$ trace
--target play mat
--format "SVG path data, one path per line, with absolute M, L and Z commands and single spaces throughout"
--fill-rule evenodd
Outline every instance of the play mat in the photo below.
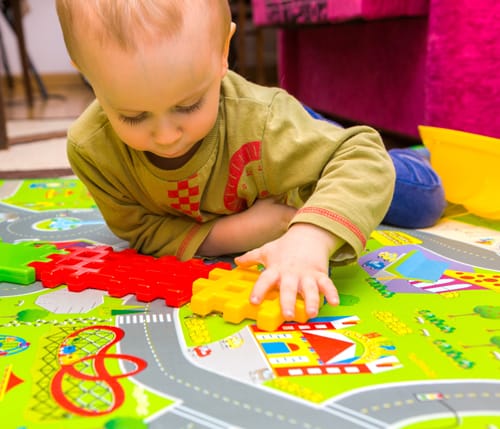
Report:
M 25 285 L 0 281 L 0 412 L 2 429 L 46 429 L 240 428 L 355 429 L 374 428 L 500 428 L 500 222 L 483 220 L 455 206 L 437 226 L 424 230 L 403 230 L 382 226 L 372 234 L 358 263 L 331 269 L 340 294 L 340 306 L 324 305 L 318 317 L 303 323 L 284 323 L 270 331 L 260 329 L 248 318 L 237 324 L 225 322 L 218 311 L 202 317 L 193 313 L 188 303 L 178 308 L 166 306 L 163 298 L 142 302 L 132 293 L 114 298 L 108 291 L 90 288 L 72 293 L 65 284 L 46 289 L 39 281 Z M 32 246 L 34 242 L 69 249 L 93 249 L 104 244 L 119 252 L 127 246 L 110 232 L 83 185 L 76 179 L 0 181 L 0 236 L 3 243 Z M 7 253 L 6 246 L 0 255 L 0 266 Z

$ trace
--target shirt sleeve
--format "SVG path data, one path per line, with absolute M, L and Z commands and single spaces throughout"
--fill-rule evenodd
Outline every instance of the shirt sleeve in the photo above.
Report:
M 94 199 L 108 226 L 115 235 L 128 242 L 130 246 L 142 253 L 155 256 L 174 255 L 183 261 L 192 258 L 210 231 L 213 225 L 213 221 L 198 223 L 186 217 L 180 217 L 146 207 L 132 195 L 130 186 L 139 186 L 133 184 L 131 179 L 125 184 L 126 176 L 118 177 L 111 168 L 107 168 L 107 164 L 111 164 L 110 157 L 96 156 L 88 152 L 86 146 L 78 144 L 69 138 L 67 148 L 69 161 L 75 174 L 81 179 Z
M 262 156 L 265 178 L 271 194 L 294 193 L 300 197 L 300 208 L 291 223 L 310 223 L 322 228 L 345 240 L 346 244 L 332 259 L 337 260 L 359 258 L 369 236 L 382 220 L 392 199 L 395 179 L 394 167 L 378 132 L 367 126 L 357 126 L 344 129 L 325 121 L 312 118 L 299 102 L 291 96 L 280 92 L 274 99 L 269 111 L 268 119 L 262 141 Z

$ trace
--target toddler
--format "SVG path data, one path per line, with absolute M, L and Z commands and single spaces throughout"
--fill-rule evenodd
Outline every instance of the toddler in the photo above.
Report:
M 252 291 L 251 303 L 259 303 L 270 288 L 279 287 L 282 312 L 286 320 L 293 319 L 297 293 L 303 296 L 309 318 L 317 314 L 321 293 L 333 305 L 338 304 L 338 294 L 329 274 L 329 261 L 351 261 L 360 255 L 371 232 L 384 219 L 393 195 L 396 171 L 378 133 L 370 127 L 358 126 L 344 129 L 310 115 L 298 101 L 283 90 L 255 85 L 228 69 L 229 44 L 235 30 L 227 0 L 57 0 L 57 9 L 67 48 L 75 65 L 93 88 L 96 99 L 68 131 L 68 155 L 73 170 L 88 188 L 111 230 L 140 252 L 157 256 L 172 254 L 183 260 L 198 256 L 242 254 L 234 260 L 241 266 L 261 264 L 265 267 Z

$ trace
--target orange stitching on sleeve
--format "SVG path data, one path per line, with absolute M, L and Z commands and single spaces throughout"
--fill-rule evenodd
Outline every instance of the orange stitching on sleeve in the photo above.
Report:
M 304 207 L 297 212 L 300 213 L 309 213 L 321 215 L 326 217 L 334 221 L 343 225 L 353 232 L 365 247 L 366 242 L 366 238 L 359 228 L 346 218 L 338 214 L 326 209 L 314 207 Z

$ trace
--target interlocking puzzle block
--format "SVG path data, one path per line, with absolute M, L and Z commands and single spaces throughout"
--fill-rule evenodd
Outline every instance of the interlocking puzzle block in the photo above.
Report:
M 199 259 L 193 259 L 186 261 L 181 261 L 173 256 L 165 256 L 158 258 L 139 254 L 133 249 L 114 251 L 110 246 L 97 246 L 93 247 L 68 249 L 70 253 L 66 255 L 55 255 L 50 262 L 36 262 L 30 265 L 36 269 L 37 277 L 45 287 L 52 288 L 66 283 L 69 291 L 79 292 L 89 288 L 107 291 L 112 297 L 122 297 L 129 294 L 135 294 L 138 301 L 149 302 L 158 298 L 163 298 L 167 306 L 178 307 L 188 302 L 192 295 L 192 285 L 195 280 L 201 278 L 206 278 L 211 270 L 215 268 L 231 268 L 231 264 L 222 262 L 207 264 Z
M 7 243 L 0 241 L 0 282 L 6 282 L 27 285 L 36 282 L 36 276 L 35 269 L 28 264 L 36 261 L 49 261 L 48 257 L 61 252 L 53 245 L 37 242 Z
M 261 304 L 257 305 L 250 303 L 249 298 L 253 286 L 260 274 L 259 268 L 257 266 L 250 268 L 238 267 L 232 270 L 228 270 L 216 268 L 209 273 L 208 279 L 198 279 L 193 284 L 193 294 L 190 305 L 192 312 L 204 316 L 214 311 L 221 312 L 224 320 L 233 323 L 240 323 L 246 318 L 256 320 L 257 328 L 268 331 L 273 331 L 285 321 L 280 308 L 279 292 L 277 288 L 269 291 Z M 297 296 L 294 322 L 305 323 L 308 319 L 305 309 L 305 303 L 301 296 Z M 323 296 L 320 301 L 323 302 Z
M 93 246 L 95 247 L 77 248 L 73 248 L 67 249 L 69 253 L 64 255 L 53 255 L 48 262 L 35 262 L 30 264 L 36 271 L 37 280 L 41 281 L 44 287 L 53 288 L 67 283 L 71 276 L 75 276 L 82 275 L 86 273 L 97 273 L 104 265 L 106 258 L 110 252 L 113 252 L 113 248 L 109 246 Z

